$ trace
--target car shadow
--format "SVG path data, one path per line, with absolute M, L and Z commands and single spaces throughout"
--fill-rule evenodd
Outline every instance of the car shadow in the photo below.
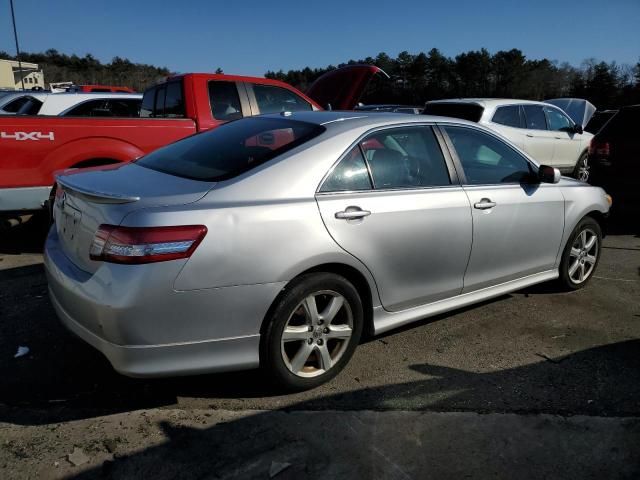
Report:
M 44 244 L 49 227 L 48 215 L 42 214 L 36 215 L 25 215 L 0 218 L 0 254 L 14 255 L 24 253 L 42 253 Z
M 166 438 L 162 443 L 128 455 L 116 456 L 101 466 L 75 476 L 80 479 L 102 476 L 117 478 L 143 476 L 152 478 L 265 478 L 274 459 L 290 463 L 290 471 L 284 471 L 278 478 L 387 478 L 418 478 L 427 452 L 422 449 L 435 438 L 446 442 L 447 434 L 436 426 L 423 432 L 424 438 L 416 445 L 415 433 L 393 429 L 384 436 L 385 445 L 378 445 L 382 450 L 397 456 L 403 456 L 391 445 L 404 445 L 413 453 L 402 457 L 411 474 L 397 470 L 398 465 L 378 455 L 370 442 L 380 442 L 380 432 L 375 439 L 377 426 L 364 424 L 355 417 L 347 417 L 354 425 L 329 425 L 312 433 L 308 432 L 309 414 L 296 416 L 297 411 L 332 410 L 398 410 L 409 400 L 417 402 L 421 410 L 539 413 L 629 416 L 640 414 L 640 340 L 632 340 L 587 349 L 563 357 L 508 369 L 477 373 L 433 364 L 415 364 L 407 367 L 423 376 L 421 380 L 361 389 L 294 403 L 283 410 L 290 415 L 285 421 L 278 411 L 258 413 L 204 428 L 186 427 L 169 420 L 158 423 Z M 568 421 L 553 437 L 548 437 L 541 424 L 532 444 L 521 438 L 516 449 L 507 446 L 508 440 L 504 433 L 498 441 L 487 431 L 467 454 L 451 453 L 464 468 L 477 468 L 479 459 L 486 459 L 493 468 L 503 468 L 509 462 L 520 463 L 534 453 L 533 443 L 542 444 L 551 463 L 556 463 L 572 449 L 572 435 L 581 435 Z M 572 478 L 580 478 L 596 466 L 603 467 L 605 460 L 598 458 L 590 459 L 586 466 L 573 457 L 563 461 L 576 464 L 566 468 L 587 468 L 584 472 L 570 470 Z M 614 445 L 625 445 L 638 435 L 638 423 L 630 423 L 623 438 L 613 438 Z M 462 449 L 470 430 L 457 424 L 453 443 Z M 633 469 L 637 467 L 638 458 L 615 459 L 611 452 L 606 458 Z M 530 465 L 522 470 L 527 478 L 537 478 L 544 465 Z M 480 478 L 495 478 L 496 471 L 480 471 Z M 442 471 L 456 471 L 456 465 L 445 464 Z M 612 440 L 602 438 L 608 449 Z M 557 474 L 547 478 L 568 478 Z M 583 445 L 577 450 L 586 453 Z

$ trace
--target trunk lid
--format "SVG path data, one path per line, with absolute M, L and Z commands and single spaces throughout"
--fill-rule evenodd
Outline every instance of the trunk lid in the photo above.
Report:
M 98 227 L 102 224 L 119 225 L 127 214 L 138 209 L 161 206 L 172 206 L 192 203 L 200 199 L 213 187 L 214 183 L 181 178 L 132 164 L 73 171 L 56 176 L 58 188 L 54 209 L 55 227 L 63 250 L 68 258 L 78 267 L 86 272 L 93 273 L 101 263 L 89 259 L 89 250 Z
M 373 65 L 350 65 L 327 72 L 316 80 L 305 94 L 325 109 L 330 105 L 332 110 L 352 110 L 356 105 L 373 76 L 379 73 L 389 78 L 389 76 L 381 69 Z

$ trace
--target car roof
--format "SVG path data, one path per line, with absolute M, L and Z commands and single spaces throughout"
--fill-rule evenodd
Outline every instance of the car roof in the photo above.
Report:
M 389 125 L 416 123 L 451 123 L 478 127 L 478 124 L 462 119 L 429 115 L 409 115 L 401 113 L 383 112 L 353 111 L 301 111 L 299 112 L 284 112 L 277 114 L 262 115 L 261 117 L 274 118 L 283 118 L 321 125 L 333 131 L 342 131 L 357 127 L 375 127 Z
M 505 105 L 522 104 L 548 105 L 544 102 L 520 99 L 496 98 L 452 98 L 450 99 L 445 99 L 429 101 L 427 104 L 444 103 L 465 103 L 476 104 L 485 107 L 495 107 Z

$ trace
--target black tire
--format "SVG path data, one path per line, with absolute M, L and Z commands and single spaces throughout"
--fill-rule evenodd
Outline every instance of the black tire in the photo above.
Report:
M 349 361 L 359 342 L 363 327 L 363 307 L 359 294 L 353 285 L 342 276 L 331 273 L 312 273 L 303 275 L 293 281 L 276 301 L 267 317 L 261 344 L 261 365 L 278 389 L 292 392 L 312 389 L 330 380 L 338 374 Z M 322 314 L 328 312 L 328 307 L 333 298 L 332 293 L 337 297 L 342 297 L 341 306 L 333 318 L 335 322 L 330 321 L 323 327 L 310 325 L 314 322 L 305 323 L 307 319 L 303 301 L 311 296 L 319 314 L 319 326 L 323 323 Z M 304 349 L 313 349 L 302 369 L 307 369 L 296 374 L 292 370 L 295 358 L 294 351 L 300 352 Z M 342 328 L 345 324 L 351 327 L 350 337 L 346 340 L 330 338 L 331 333 L 326 333 L 326 337 L 321 336 L 330 328 Z M 296 339 L 285 344 L 283 337 L 284 331 L 287 326 L 300 329 L 298 335 L 308 337 L 302 340 Z M 322 367 L 322 360 L 320 350 L 322 346 L 330 356 L 336 353 L 336 361 L 325 371 Z M 302 333 L 305 328 L 314 328 L 307 333 Z M 321 304 L 327 298 L 326 308 Z M 288 355 L 291 348 L 293 360 Z M 290 322 L 301 322 L 296 326 Z M 317 369 L 312 364 L 317 361 Z
M 577 179 L 586 183 L 590 181 L 591 169 L 589 165 L 588 156 L 587 152 L 583 152 L 583 154 L 579 158 L 574 168 L 573 174 L 573 178 Z
M 563 252 L 559 272 L 560 275 L 559 280 L 563 288 L 567 290 L 577 290 L 582 288 L 591 280 L 599 262 L 602 246 L 602 231 L 600 226 L 594 218 L 587 216 L 582 219 L 574 229 L 569 238 Z M 576 257 L 571 251 L 575 246 L 579 250 L 585 250 L 579 246 L 581 241 L 580 235 L 586 231 L 595 235 L 596 239 L 595 248 L 589 249 L 588 254 L 595 254 L 595 263 L 588 263 L 588 256 L 582 254 Z M 583 280 L 575 279 L 580 277 L 580 272 L 570 272 L 574 266 L 576 261 L 578 261 L 578 271 L 585 265 L 593 266 Z M 582 266 L 580 266 L 580 260 L 582 260 Z

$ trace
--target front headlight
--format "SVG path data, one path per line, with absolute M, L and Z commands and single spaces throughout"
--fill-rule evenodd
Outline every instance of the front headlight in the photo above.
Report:
M 610 208 L 612 206 L 612 202 L 613 202 L 611 195 L 605 193 L 605 198 Z

